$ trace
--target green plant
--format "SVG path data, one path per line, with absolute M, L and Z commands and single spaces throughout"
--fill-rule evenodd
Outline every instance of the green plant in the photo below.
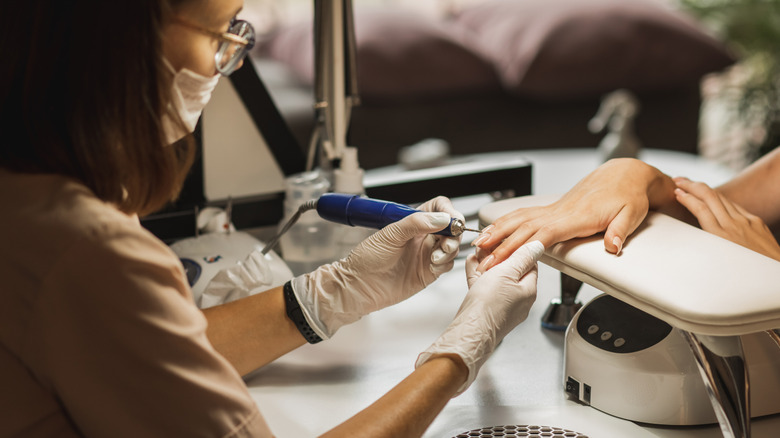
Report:
M 744 118 L 764 117 L 761 123 L 765 130 L 763 141 L 754 146 L 760 156 L 780 144 L 780 0 L 679 0 L 682 7 L 697 17 L 733 49 L 740 58 L 739 67 L 744 69 L 744 75 L 739 85 L 738 116 Z

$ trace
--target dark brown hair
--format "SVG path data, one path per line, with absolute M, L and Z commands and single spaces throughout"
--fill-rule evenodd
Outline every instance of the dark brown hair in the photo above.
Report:
M 123 211 L 142 215 L 155 211 L 177 196 L 194 156 L 192 139 L 167 146 L 161 120 L 165 113 L 180 125 L 182 121 L 171 107 L 171 79 L 162 61 L 162 28 L 177 0 L 71 0 L 67 1 L 25 0 L 0 2 L 0 133 L 0 167 L 14 172 L 62 174 L 78 180 L 91 189 L 99 198 L 115 204 Z

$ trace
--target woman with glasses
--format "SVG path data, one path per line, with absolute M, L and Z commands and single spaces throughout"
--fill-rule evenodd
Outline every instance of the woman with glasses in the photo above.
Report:
M 155 211 L 177 196 L 193 157 L 190 134 L 219 79 L 240 67 L 255 38 L 250 24 L 236 19 L 244 0 L 29 0 L 0 2 L 0 220 L 0 372 L 0 436 L 43 437 L 188 437 L 266 437 L 273 436 L 240 377 L 308 342 L 315 343 L 333 336 L 340 327 L 417 293 L 452 267 L 459 241 L 430 235 L 461 216 L 444 197 L 424 203 L 423 210 L 383 229 L 359 245 L 349 257 L 296 278 L 281 287 L 201 312 L 195 305 L 182 267 L 174 252 L 139 225 L 138 216 Z M 451 397 L 465 390 L 502 337 L 525 318 L 535 295 L 536 263 L 543 247 L 537 242 L 528 245 L 486 275 L 476 274 L 477 257 L 467 259 L 467 278 L 470 289 L 452 325 L 417 359 L 415 371 L 380 400 L 330 432 L 328 436 L 419 436 Z

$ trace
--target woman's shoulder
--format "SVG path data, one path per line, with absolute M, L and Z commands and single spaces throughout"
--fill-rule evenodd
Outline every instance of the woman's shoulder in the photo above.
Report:
M 17 233 L 44 233 L 48 231 L 75 236 L 82 234 L 99 233 L 103 229 L 110 229 L 112 224 L 115 227 L 132 226 L 138 220 L 122 212 L 112 205 L 97 198 L 86 186 L 75 180 L 60 175 L 48 174 L 24 174 L 0 172 L 0 185 L 6 188 L 0 196 L 0 205 L 5 217 L 5 221 L 16 228 Z
M 36 264 L 41 270 L 52 264 L 74 247 L 88 247 L 98 251 L 121 252 L 128 248 L 142 249 L 146 252 L 160 253 L 164 258 L 175 257 L 168 247 L 141 226 L 137 217 L 123 213 L 114 206 L 99 199 L 83 184 L 63 176 L 43 174 L 16 174 L 0 171 L 0 185 L 8 189 L 0 192 L 0 224 L 0 241 L 8 242 L 14 250 L 13 257 L 27 259 L 25 264 Z

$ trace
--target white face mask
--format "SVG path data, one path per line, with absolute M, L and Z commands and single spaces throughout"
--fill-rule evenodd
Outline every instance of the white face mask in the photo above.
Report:
M 163 124 L 169 143 L 175 142 L 194 130 L 203 109 L 209 101 L 212 93 L 222 75 L 218 73 L 212 77 L 204 76 L 185 68 L 177 72 L 167 60 L 163 59 L 164 63 L 174 75 L 172 91 L 173 104 L 189 132 L 181 132 L 180 128 L 171 122 L 168 117 L 164 117 Z

